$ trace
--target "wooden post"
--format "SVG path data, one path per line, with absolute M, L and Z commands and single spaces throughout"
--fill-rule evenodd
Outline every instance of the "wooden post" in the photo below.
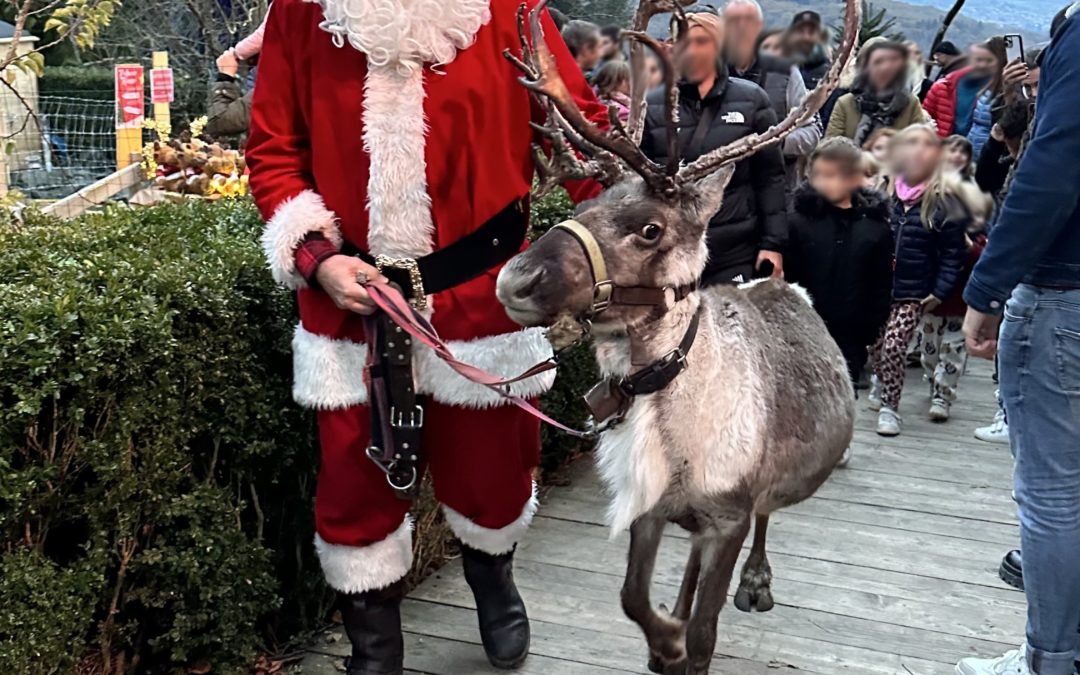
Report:
M 155 122 L 160 129 L 163 122 L 171 129 L 171 116 L 170 103 L 166 102 L 155 102 L 153 105 L 153 116 Z M 169 66 L 169 59 L 168 52 L 164 51 L 156 51 L 152 53 L 152 69 L 167 69 Z

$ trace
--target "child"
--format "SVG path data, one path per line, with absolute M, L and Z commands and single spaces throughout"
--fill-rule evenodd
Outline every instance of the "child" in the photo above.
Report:
M 887 185 L 888 178 L 884 173 L 883 168 L 873 154 L 867 151 L 863 151 L 861 158 L 860 167 L 863 177 L 862 187 L 874 191 L 883 192 Z
M 943 161 L 947 170 L 955 171 L 962 180 L 972 181 L 974 177 L 973 147 L 970 140 L 963 136 L 955 134 L 950 136 L 945 140 Z
M 945 140 L 942 159 L 946 185 L 970 215 L 965 239 L 968 253 L 961 279 L 951 294 L 940 306 L 925 314 L 922 321 L 921 361 L 925 378 L 931 385 L 930 420 L 943 423 L 949 419 L 951 405 L 956 401 L 959 378 L 966 368 L 967 356 L 962 326 L 967 307 L 962 297 L 970 273 L 985 247 L 986 239 L 985 224 L 993 208 L 993 200 L 975 184 L 971 142 L 963 136 L 953 135 Z
M 630 65 L 624 60 L 613 60 L 607 62 L 599 68 L 594 77 L 593 82 L 596 93 L 601 102 L 607 106 L 615 106 L 620 120 L 626 122 L 629 116 L 630 108 Z
M 874 374 L 870 398 L 871 409 L 880 410 L 877 431 L 882 436 L 897 436 L 901 430 L 901 419 L 898 412 L 905 373 L 905 357 L 908 346 L 925 312 L 935 309 L 958 286 L 968 252 L 965 236 L 970 217 L 948 181 L 942 168 L 943 143 L 932 126 L 914 124 L 899 133 L 894 146 L 899 171 L 892 188 L 892 228 L 895 245 L 892 307 L 886 328 L 871 352 Z
M 805 287 L 814 301 L 815 307 L 844 355 L 853 383 L 857 380 L 867 359 L 867 348 L 877 337 L 889 314 L 892 286 L 892 239 L 888 222 L 889 208 L 882 194 L 864 187 L 863 152 L 846 137 L 834 137 L 822 141 L 809 157 L 809 181 L 796 189 L 793 213 L 789 216 L 790 238 L 785 267 L 786 278 Z
M 884 166 L 888 165 L 890 156 L 890 149 L 893 138 L 897 135 L 897 130 L 887 127 L 883 127 L 874 131 L 862 146 L 862 149 L 872 154 L 879 163 Z

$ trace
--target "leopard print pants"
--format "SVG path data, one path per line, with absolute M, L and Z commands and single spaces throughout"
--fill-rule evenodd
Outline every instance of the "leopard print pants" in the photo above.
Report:
M 881 383 L 881 399 L 883 407 L 898 410 L 905 377 L 906 357 L 908 346 L 918 329 L 923 312 L 922 304 L 915 302 L 901 302 L 893 304 L 889 318 L 881 336 L 871 349 L 870 358 L 873 371 Z

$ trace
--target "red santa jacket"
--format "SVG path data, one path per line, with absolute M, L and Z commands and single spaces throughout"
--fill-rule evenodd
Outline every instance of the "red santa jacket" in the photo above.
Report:
M 334 409 L 366 402 L 366 389 L 361 376 L 367 353 L 359 316 L 337 308 L 325 293 L 307 286 L 295 267 L 294 252 L 309 232 L 320 232 L 336 246 L 344 240 L 375 255 L 414 259 L 457 241 L 529 191 L 533 172 L 530 123 L 539 112 L 502 51 L 520 49 L 516 23 L 517 0 L 448 0 L 430 5 L 430 15 L 401 17 L 385 10 L 395 2 L 370 3 L 371 9 L 345 14 L 345 0 L 276 0 L 267 23 L 247 147 L 251 190 L 268 224 L 261 240 L 275 279 L 299 290 L 300 323 L 294 341 L 294 398 L 311 408 Z M 434 325 L 459 358 L 501 375 L 513 375 L 551 354 L 541 331 L 521 329 L 510 321 L 493 294 L 498 268 L 476 279 L 430 298 Z M 446 404 L 476 407 L 502 404 L 497 394 L 462 379 L 420 345 L 415 356 L 417 389 Z M 590 118 L 604 121 L 607 111 L 595 99 L 549 16 L 544 17 L 545 32 L 564 79 Z M 515 385 L 515 394 L 531 396 L 546 390 L 552 378 L 540 377 Z

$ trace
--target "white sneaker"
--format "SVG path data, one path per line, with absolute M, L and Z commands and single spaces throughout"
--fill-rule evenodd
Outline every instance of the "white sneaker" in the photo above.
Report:
M 955 668 L 956 675 L 1031 675 L 1026 659 L 1026 645 L 1017 650 L 1011 650 L 1004 655 L 995 659 L 984 659 L 972 657 L 962 659 Z
M 1005 444 L 1009 444 L 1009 431 L 1004 410 L 999 410 L 995 415 L 993 422 L 987 426 L 978 428 L 974 432 L 974 437 L 979 440 L 990 443 Z
M 849 463 L 851 459 L 852 455 L 852 449 L 850 445 L 845 449 L 841 459 L 837 463 L 837 468 L 842 468 L 846 467 Z
M 877 434 L 888 437 L 897 436 L 901 433 L 901 416 L 894 410 L 887 407 L 882 407 L 879 413 L 877 427 Z
M 872 375 L 871 379 L 870 390 L 868 394 L 868 399 L 869 409 L 872 411 L 880 411 L 882 407 L 881 394 L 881 383 L 877 375 Z
M 950 415 L 950 403 L 943 398 L 935 397 L 932 401 L 929 410 L 929 416 L 932 421 L 939 422 L 943 422 L 948 420 Z

